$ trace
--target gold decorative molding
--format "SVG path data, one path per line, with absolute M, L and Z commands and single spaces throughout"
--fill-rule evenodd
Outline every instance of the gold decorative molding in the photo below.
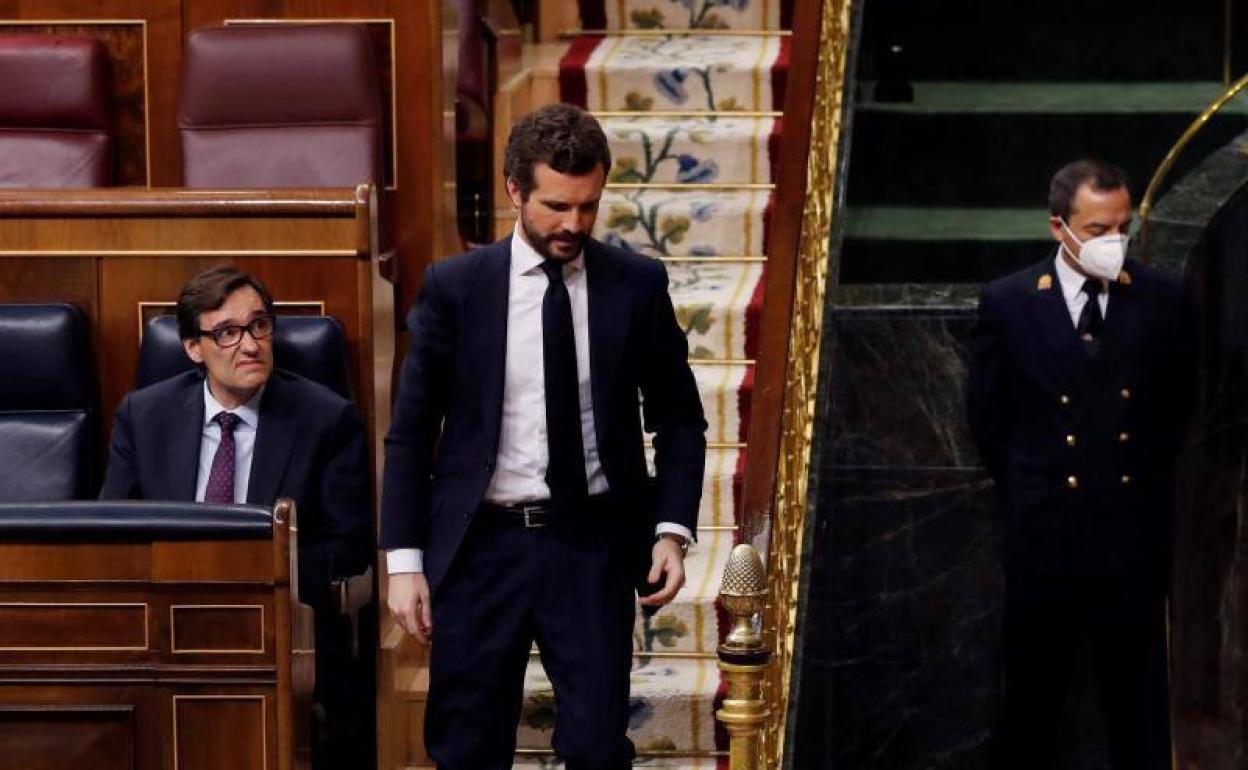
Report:
M 791 340 L 787 362 L 775 500 L 770 528 L 767 568 L 771 605 L 763 612 L 766 642 L 776 656 L 764 683 L 764 698 L 772 710 L 763 734 L 762 757 L 767 768 L 779 768 L 785 751 L 784 738 L 796 641 L 795 629 L 808 499 L 808 484 L 815 417 L 824 303 L 829 275 L 830 243 L 839 148 L 842 126 L 844 85 L 850 40 L 852 3 L 848 0 L 823 0 L 803 214 L 792 305 Z

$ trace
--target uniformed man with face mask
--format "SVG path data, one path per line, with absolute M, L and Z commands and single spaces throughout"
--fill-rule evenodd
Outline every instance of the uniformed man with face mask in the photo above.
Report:
M 1084 159 L 1064 166 L 1051 180 L 1049 228 L 1057 246 L 1042 262 L 984 286 L 971 343 L 968 407 L 971 430 L 1004 502 L 1004 708 L 993 748 L 993 767 L 1011 770 L 1051 767 L 1057 730 L 1077 658 L 1088 650 L 1105 715 L 1111 765 L 1117 770 L 1170 767 L 1165 611 L 1169 580 L 1174 461 L 1184 438 L 1193 380 L 1194 345 L 1179 278 L 1125 257 L 1132 210 L 1127 181 L 1121 169 Z

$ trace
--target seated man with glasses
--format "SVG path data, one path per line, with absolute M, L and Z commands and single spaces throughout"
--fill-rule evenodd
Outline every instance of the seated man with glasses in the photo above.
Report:
M 332 581 L 365 572 L 373 545 L 368 456 L 363 422 L 353 404 L 323 385 L 274 367 L 272 335 L 275 323 L 272 297 L 260 280 L 232 268 L 218 267 L 196 275 L 184 287 L 175 306 L 181 342 L 195 369 L 127 394 L 117 409 L 101 499 L 187 500 L 272 506 L 279 497 L 296 501 L 299 527 L 298 551 L 300 600 L 317 610 L 317 692 L 326 712 L 329 745 L 320 750 L 322 767 L 349 767 L 360 755 L 360 748 L 334 735 L 370 732 L 364 716 L 373 712 L 371 697 L 352 696 L 368 690 L 349 680 L 360 678 L 361 672 L 350 673 L 330 638 L 342 635 L 326 626 L 343 618 L 330 611 Z

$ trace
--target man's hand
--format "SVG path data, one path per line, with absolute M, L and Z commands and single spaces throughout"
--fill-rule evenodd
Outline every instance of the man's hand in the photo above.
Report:
M 662 588 L 648 596 L 640 598 L 639 603 L 645 606 L 660 607 L 670 602 L 685 583 L 684 556 L 680 545 L 673 539 L 661 536 L 656 541 L 652 549 L 652 567 L 647 578 L 649 583 L 656 584 L 666 575 Z
M 432 634 L 432 620 L 430 596 L 427 580 L 422 572 L 389 574 L 387 601 L 390 610 L 403 629 L 413 636 L 422 644 L 428 645 Z

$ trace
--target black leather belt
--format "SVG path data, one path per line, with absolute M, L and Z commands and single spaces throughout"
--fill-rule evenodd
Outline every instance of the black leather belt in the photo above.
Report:
M 553 511 L 550 499 L 546 499 L 508 505 L 499 505 L 487 502 L 482 502 L 479 507 L 479 511 L 491 517 L 501 518 L 528 528 L 540 528 L 548 526 L 553 522 Z

